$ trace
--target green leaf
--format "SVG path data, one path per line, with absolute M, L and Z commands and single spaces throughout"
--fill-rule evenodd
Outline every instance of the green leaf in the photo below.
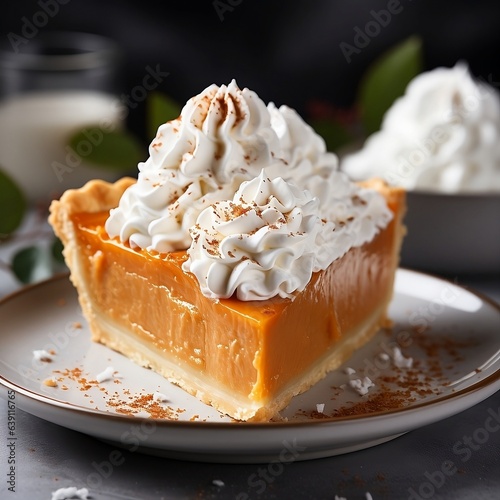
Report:
M 12 262 L 12 269 L 17 278 L 23 283 L 27 284 L 45 279 L 52 275 L 52 268 L 50 256 L 46 250 L 40 247 L 31 246 L 20 250 L 14 256 Z
M 51 252 L 52 256 L 56 262 L 61 264 L 65 264 L 65 262 L 64 257 L 62 252 L 64 248 L 63 244 L 59 238 L 55 238 L 52 243 L 51 248 Z
M 384 54 L 369 67 L 361 82 L 358 101 L 360 107 L 361 119 L 367 135 L 379 130 L 385 113 L 398 97 L 403 95 L 408 83 L 423 70 L 422 41 L 417 37 L 410 37 Z
M 21 190 L 12 178 L 2 171 L 0 169 L 0 239 L 5 238 L 8 236 L 18 228 L 22 221 L 26 210 L 26 200 Z
M 156 136 L 157 130 L 160 125 L 176 118 L 180 115 L 181 110 L 181 106 L 165 94 L 158 92 L 152 92 L 148 97 L 147 105 L 148 129 L 149 136 L 151 139 Z
M 336 152 L 341 147 L 351 142 L 353 138 L 350 132 L 342 125 L 334 120 L 326 119 L 320 119 L 316 120 L 310 120 L 309 123 L 312 126 L 316 133 L 320 135 L 325 141 L 328 151 Z
M 88 127 L 70 138 L 69 145 L 85 162 L 100 168 L 104 168 L 124 172 L 137 167 L 137 163 L 143 159 L 144 153 L 144 149 L 142 145 L 135 136 L 128 132 L 119 130 L 108 132 L 104 132 L 100 127 Z

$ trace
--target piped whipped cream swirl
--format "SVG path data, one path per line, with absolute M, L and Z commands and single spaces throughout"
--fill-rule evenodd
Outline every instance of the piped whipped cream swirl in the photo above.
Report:
M 451 68 L 440 68 L 418 75 L 409 85 L 404 96 L 397 100 L 385 115 L 380 131 L 369 137 L 361 150 L 345 157 L 342 162 L 342 169 L 353 179 L 360 180 L 375 176 L 382 177 L 390 183 L 412 190 L 426 190 L 452 193 L 500 191 L 500 99 L 496 91 L 488 85 L 474 81 L 464 63 Z
M 122 198 L 118 208 L 112 211 L 106 225 L 107 233 L 129 242 L 131 246 L 152 249 L 162 253 L 187 248 L 190 244 L 189 228 L 194 224 L 199 213 L 214 202 L 232 198 L 242 181 L 256 177 L 262 168 L 270 167 L 274 162 L 278 168 L 285 164 L 281 161 L 274 161 L 280 151 L 279 139 L 271 127 L 269 114 L 266 106 L 255 93 L 247 89 L 240 90 L 234 81 L 228 86 L 211 85 L 199 95 L 190 99 L 183 108 L 179 118 L 161 125 L 149 149 L 150 156 L 147 161 L 139 164 L 138 182 L 129 188 Z
M 136 247 L 161 253 L 187 249 L 189 257 L 182 268 L 196 276 L 205 295 L 216 299 L 235 295 L 242 300 L 265 300 L 277 295 L 287 297 L 304 288 L 313 272 L 324 269 L 354 246 L 359 246 L 372 239 L 379 230 L 387 225 L 392 217 L 383 197 L 375 191 L 362 189 L 351 182 L 345 174 L 339 171 L 337 157 L 327 151 L 323 139 L 290 108 L 264 104 L 255 93 L 247 89 L 240 90 L 234 81 L 226 87 L 213 85 L 186 103 L 179 118 L 161 126 L 151 146 L 149 160 L 139 164 L 138 181 L 124 193 L 117 208 L 112 210 L 106 224 L 108 234 Z
M 320 211 L 328 211 L 332 189 L 335 190 L 334 185 L 342 181 L 342 176 L 338 171 L 338 157 L 333 153 L 327 152 L 325 143 L 322 137 L 315 132 L 312 127 L 305 123 L 295 110 L 283 105 L 278 108 L 271 102 L 268 106 L 271 118 L 271 125 L 278 135 L 281 148 L 281 158 L 287 163 L 287 169 L 280 174 L 286 179 L 309 191 L 320 199 Z
M 303 289 L 310 279 L 313 272 L 321 268 L 316 252 L 317 238 L 322 230 L 334 231 L 333 223 L 321 220 L 318 215 L 319 200 L 306 191 L 301 190 L 280 178 L 270 179 L 263 170 L 259 176 L 243 183 L 231 201 L 217 202 L 203 211 L 191 231 L 193 241 L 188 252 L 189 258 L 182 267 L 196 276 L 205 295 L 214 298 L 229 298 L 235 293 L 240 300 L 262 300 L 273 296 L 290 297 L 294 291 Z

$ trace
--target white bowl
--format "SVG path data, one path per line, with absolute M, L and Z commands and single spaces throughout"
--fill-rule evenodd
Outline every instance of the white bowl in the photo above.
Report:
M 403 244 L 401 259 L 401 266 L 443 274 L 500 273 L 500 194 L 445 194 L 430 192 L 408 191 L 407 196 L 408 210 L 405 221 L 408 231 Z

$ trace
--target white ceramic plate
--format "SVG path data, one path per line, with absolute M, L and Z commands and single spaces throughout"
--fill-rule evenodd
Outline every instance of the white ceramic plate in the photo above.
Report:
M 395 323 L 392 332 L 381 331 L 342 368 L 334 372 L 306 393 L 295 398 L 282 415 L 289 420 L 269 423 L 242 423 L 231 421 L 150 371 L 137 366 L 119 354 L 89 341 L 88 328 L 80 312 L 75 292 L 66 275 L 26 289 L 0 302 L 0 393 L 5 399 L 13 389 L 18 407 L 41 418 L 87 434 L 129 450 L 184 459 L 220 462 L 263 462 L 273 460 L 289 461 L 325 457 L 365 448 L 387 441 L 411 430 L 453 415 L 480 402 L 500 389 L 500 310 L 497 305 L 461 287 L 431 276 L 401 269 L 397 273 L 395 295 L 389 312 Z M 363 397 L 351 387 L 349 380 L 369 378 L 375 383 Z M 394 347 L 399 347 L 404 357 L 414 359 L 412 368 L 395 367 Z M 36 361 L 32 352 L 42 349 L 55 351 L 52 362 Z M 118 373 L 110 380 L 99 383 L 94 378 L 110 366 Z M 153 403 L 150 396 L 157 392 L 164 394 L 169 401 Z M 169 418 L 152 418 L 158 410 L 171 413 Z M 43 383 L 49 378 L 56 379 L 57 387 L 49 387 Z

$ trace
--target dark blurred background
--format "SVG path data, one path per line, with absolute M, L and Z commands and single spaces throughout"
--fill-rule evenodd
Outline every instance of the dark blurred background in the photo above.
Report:
M 0 18 L 1 40 L 11 46 L 13 34 L 21 36 L 26 23 L 39 22 L 39 33 L 57 30 L 75 30 L 105 35 L 115 40 L 121 48 L 123 55 L 117 91 L 125 93 L 142 82 L 147 65 L 169 73 L 157 88 L 181 103 L 212 83 L 223 84 L 235 77 L 239 85 L 253 89 L 266 101 L 290 105 L 306 116 L 312 101 L 326 102 L 337 108 L 347 108 L 353 103 L 360 78 L 370 63 L 388 48 L 414 34 L 422 37 L 426 68 L 454 65 L 459 60 L 467 60 L 473 74 L 495 82 L 500 79 L 500 28 L 500 2 L 480 0 L 435 1 L 431 0 L 410 0 L 342 1 L 318 0 L 281 2 L 276 0 L 157 1 L 149 0 L 60 0 L 16 1 L 4 2 Z M 138 133 L 144 135 L 144 105 L 138 104 L 128 115 L 129 126 Z M 35 16 L 44 10 L 51 13 L 43 24 L 44 15 Z M 368 38 L 362 37 L 355 40 L 360 31 L 369 32 Z M 347 44 L 356 49 L 347 59 L 345 53 L 349 49 Z

